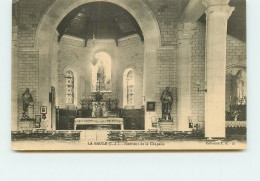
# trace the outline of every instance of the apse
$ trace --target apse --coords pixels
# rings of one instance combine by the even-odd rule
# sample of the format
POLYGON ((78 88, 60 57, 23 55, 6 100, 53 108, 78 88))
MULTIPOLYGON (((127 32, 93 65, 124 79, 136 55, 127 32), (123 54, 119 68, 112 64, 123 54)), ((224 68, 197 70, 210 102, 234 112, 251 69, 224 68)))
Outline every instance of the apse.
POLYGON ((58 39, 59 42, 64 35, 69 35, 81 38, 85 40, 85 46, 87 45, 87 41, 91 39, 114 39, 118 46, 118 39, 125 37, 129 35, 138 34, 143 42, 144 39, 143 34, 138 24, 134 18, 124 9, 117 5, 111 3, 103 2, 93 2, 91 3, 84 4, 76 8, 66 15, 60 23, 57 28, 59 34, 58 39))
MULTIPOLYGON (((79 6, 71 11, 64 17, 56 28, 57 32, 53 40, 52 51, 52 77, 56 77, 57 81, 53 81, 52 86, 56 88, 57 96, 56 106, 60 109, 79 110, 83 108, 88 108, 94 110, 93 105, 96 101, 97 94, 102 94, 104 100, 111 100, 116 101, 119 109, 136 110, 140 109, 144 107, 143 96, 144 50, 144 39, 142 31, 134 17, 127 11, 121 7, 112 3, 104 2, 93 2, 79 6)), ((90 113, 87 117, 91 117, 90 113)))
POLYGON ((58 64, 52 67, 52 71, 53 75, 57 75, 57 84, 52 86, 57 88, 57 107, 56 125, 58 130, 67 129, 91 130, 110 129, 143 130, 145 117, 143 95, 144 52, 144 40, 142 32, 136 20, 124 9, 112 3, 100 2, 94 2, 81 5, 67 14, 57 27, 57 32, 53 42, 53 49, 52 64, 58 64), (87 125, 90 121, 94 125, 87 125), (106 125, 112 122, 112 126, 106 125), (103 119, 100 123, 99 119, 103 119), (73 129, 72 125, 76 126, 73 129))

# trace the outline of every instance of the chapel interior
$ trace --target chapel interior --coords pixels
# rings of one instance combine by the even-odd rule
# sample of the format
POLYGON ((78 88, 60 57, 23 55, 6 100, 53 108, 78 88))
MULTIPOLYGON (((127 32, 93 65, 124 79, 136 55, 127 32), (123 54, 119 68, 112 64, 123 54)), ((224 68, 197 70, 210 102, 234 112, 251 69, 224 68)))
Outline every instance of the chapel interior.
POLYGON ((162 0, 135 0, 131 3, 125 0, 94 1, 88 0, 83 1, 75 0, 61 3, 61 0, 40 0, 39 6, 36 0, 20 0, 13 3, 12 72, 12 132, 31 131, 51 131, 116 130, 128 132, 135 132, 196 133, 208 138, 226 137, 231 134, 246 134, 246 19, 245 0, 162 0))

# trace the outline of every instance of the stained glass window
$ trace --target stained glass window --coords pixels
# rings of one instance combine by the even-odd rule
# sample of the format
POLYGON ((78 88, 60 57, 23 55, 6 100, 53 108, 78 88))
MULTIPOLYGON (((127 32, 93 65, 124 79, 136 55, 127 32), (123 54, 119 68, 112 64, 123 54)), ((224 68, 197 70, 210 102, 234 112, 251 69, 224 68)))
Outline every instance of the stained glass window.
POLYGON ((129 105, 133 105, 134 103, 135 94, 134 93, 135 89, 134 91, 135 83, 135 78, 134 71, 132 70, 130 70, 127 75, 127 104, 129 105))
POLYGON ((74 75, 72 71, 68 70, 66 73, 66 104, 73 104, 74 102, 74 75))

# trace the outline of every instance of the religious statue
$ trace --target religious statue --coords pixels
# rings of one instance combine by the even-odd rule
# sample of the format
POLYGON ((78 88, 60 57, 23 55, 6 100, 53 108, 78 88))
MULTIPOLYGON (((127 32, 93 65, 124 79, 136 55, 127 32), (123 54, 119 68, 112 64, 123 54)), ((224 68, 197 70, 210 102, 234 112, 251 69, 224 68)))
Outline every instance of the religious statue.
POLYGON ((110 92, 111 90, 111 57, 105 52, 99 52, 95 54, 91 62, 92 76, 92 81, 91 92, 97 92, 99 91, 104 92, 110 92))
POLYGON ((106 78, 105 73, 105 69, 103 60, 99 59, 98 62, 97 78, 97 82, 96 89, 98 91, 104 91, 106 89, 105 84, 105 80, 106 78))
POLYGON ((162 94, 160 99, 162 103, 162 120, 170 121, 172 120, 171 116, 171 112, 172 108, 173 98, 171 92, 169 91, 169 87, 166 87, 162 94))
POLYGON ((26 89, 22 96, 23 102, 23 118, 26 119, 32 119, 34 118, 34 114, 33 110, 34 108, 34 104, 32 96, 29 90, 29 88, 26 88, 26 89))
POLYGON ((242 70, 239 70, 236 75, 235 77, 236 89, 236 94, 237 98, 241 99, 244 95, 244 89, 243 91, 244 87, 244 82, 242 74, 242 70))
POLYGON ((245 104, 246 100, 245 99, 245 80, 243 76, 243 71, 241 70, 239 70, 234 77, 234 84, 235 82, 234 88, 235 98, 236 96, 237 100, 236 104, 245 104))

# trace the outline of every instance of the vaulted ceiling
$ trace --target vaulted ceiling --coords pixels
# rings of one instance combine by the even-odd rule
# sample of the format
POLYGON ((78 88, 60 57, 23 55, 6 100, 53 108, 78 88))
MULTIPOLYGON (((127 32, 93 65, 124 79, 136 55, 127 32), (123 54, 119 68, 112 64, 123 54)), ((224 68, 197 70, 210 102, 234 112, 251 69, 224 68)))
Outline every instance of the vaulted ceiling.
MULTIPOLYGON (((230 5, 231 7, 235 7, 235 9, 230 17, 228 21, 227 33, 232 36, 239 39, 240 40, 246 42, 246 0, 230 0, 229 6, 230 5)), ((201 22, 205 24, 206 24, 206 16, 205 14, 198 20, 201 22)))
POLYGON ((60 23, 57 28, 59 35, 58 42, 61 38, 65 34, 85 39, 86 44, 89 39, 93 39, 93 35, 97 39, 115 39, 117 44, 118 39, 129 35, 136 34, 136 33, 140 36, 142 41, 144 40, 142 32, 137 22, 127 11, 120 7, 114 4, 105 2, 94 2, 92 3, 84 4, 71 11, 60 23))
POLYGON ((235 7, 235 9, 229 19, 228 24, 228 34, 229 34, 245 42, 246 40, 246 0, 231 0, 229 4, 231 5, 229 6, 235 7))
MULTIPOLYGON (((59 35, 58 42, 61 38, 65 34, 85 39, 86 44, 89 39, 93 39, 93 35, 97 39, 114 39, 118 44, 118 39, 123 37, 137 33, 140 37, 143 42, 144 38, 141 30, 138 24, 134 18, 125 10, 119 6, 111 3, 103 2, 92 2, 80 6, 71 11, 60 23, 57 28, 59 35)), ((246 0, 230 0, 230 6, 235 7, 235 11, 231 14, 233 15, 229 18, 228 25, 228 34, 237 38, 243 41, 246 41, 246 0)), ((181 3, 182 8, 184 8, 190 0, 182 0, 181 3)), ((198 20, 206 25, 205 14, 198 20)))

